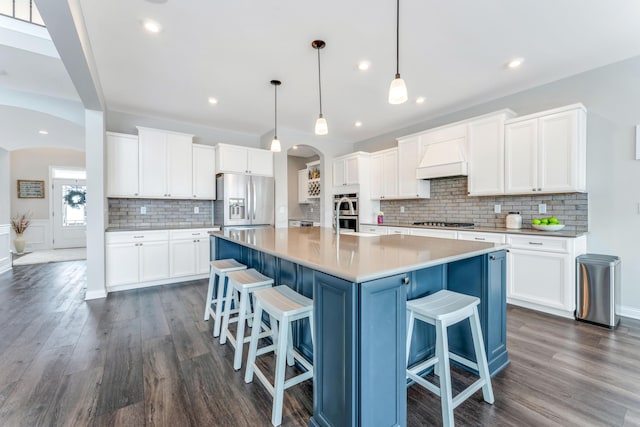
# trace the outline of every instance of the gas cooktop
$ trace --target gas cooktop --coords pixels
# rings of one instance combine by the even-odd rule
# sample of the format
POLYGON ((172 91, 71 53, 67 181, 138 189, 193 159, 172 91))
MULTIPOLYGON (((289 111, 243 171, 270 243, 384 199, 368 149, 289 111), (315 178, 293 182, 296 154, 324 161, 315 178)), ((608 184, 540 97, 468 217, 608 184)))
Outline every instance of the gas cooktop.
POLYGON ((419 225, 437 227, 441 227, 462 228, 473 228, 475 224, 471 223, 446 222, 440 221, 423 221, 419 222, 414 222, 413 225, 419 225))

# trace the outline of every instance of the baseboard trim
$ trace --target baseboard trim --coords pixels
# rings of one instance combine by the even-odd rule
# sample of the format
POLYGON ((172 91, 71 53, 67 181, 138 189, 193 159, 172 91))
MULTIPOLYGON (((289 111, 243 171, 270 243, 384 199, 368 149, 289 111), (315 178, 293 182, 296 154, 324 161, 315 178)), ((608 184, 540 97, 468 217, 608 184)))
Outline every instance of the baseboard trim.
POLYGON ((640 320, 640 309, 630 307, 626 306, 620 306, 617 314, 624 317, 636 319, 640 320))
POLYGON ((108 297, 107 296, 107 291, 103 289, 104 290, 98 290, 86 291, 85 296, 85 301, 88 300, 100 299, 108 297))
POLYGON ((120 291, 131 290, 164 285, 196 280, 204 279, 209 277, 208 273, 203 274, 188 276, 164 279, 155 281, 135 283, 111 286, 107 286, 108 292, 116 292, 120 291))
POLYGON ((569 311, 553 308, 548 307, 538 304, 520 300, 512 298, 507 298, 506 302, 511 305, 518 306, 545 313, 558 316, 569 319, 574 319, 575 315, 573 311, 569 311))

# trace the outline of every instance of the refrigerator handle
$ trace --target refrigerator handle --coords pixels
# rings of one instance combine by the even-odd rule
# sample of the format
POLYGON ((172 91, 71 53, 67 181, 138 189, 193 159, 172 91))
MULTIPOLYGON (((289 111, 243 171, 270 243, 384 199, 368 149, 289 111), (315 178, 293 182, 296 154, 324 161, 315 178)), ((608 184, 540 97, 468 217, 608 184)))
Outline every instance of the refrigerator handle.
POLYGON ((246 211, 246 219, 250 220, 251 218, 251 208, 252 210, 251 201, 251 196, 250 198, 251 193, 251 189, 250 185, 251 183, 250 178, 247 180, 246 189, 247 204, 246 211))
POLYGON ((253 187, 253 200, 252 204, 253 212, 253 220, 257 219, 256 218, 256 212, 257 198, 255 181, 252 177, 251 180, 253 187))

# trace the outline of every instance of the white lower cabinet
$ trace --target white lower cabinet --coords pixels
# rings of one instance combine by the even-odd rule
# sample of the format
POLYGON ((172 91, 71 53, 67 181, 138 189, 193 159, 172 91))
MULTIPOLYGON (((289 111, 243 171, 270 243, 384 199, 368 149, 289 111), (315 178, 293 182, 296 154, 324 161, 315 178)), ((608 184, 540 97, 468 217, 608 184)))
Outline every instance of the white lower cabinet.
POLYGON ((498 233, 480 232, 462 231, 458 231, 458 239, 460 240, 475 241, 489 243, 495 243, 504 244, 506 241, 506 235, 498 233))
POLYGON ((172 230, 170 233, 170 277, 180 277, 206 273, 209 271, 209 259, 210 254, 209 247, 209 238, 206 230, 172 230))
POLYGON ((388 226, 390 227, 386 227, 387 229, 387 234, 394 234, 409 235, 411 230, 409 228, 388 226))
POLYGON ((573 319, 574 315, 576 296, 575 273, 575 257, 586 252, 586 237, 569 238, 507 235, 507 242, 512 246, 509 250, 507 261, 507 303, 573 319))
POLYGON ((416 236, 433 237, 438 238, 457 239, 458 232, 454 230, 434 229, 429 229, 413 228, 411 230, 411 234, 416 236))
POLYGON ((169 278, 169 268, 167 264, 160 261, 167 259, 169 254, 169 245, 168 241, 158 241, 156 242, 146 242, 141 244, 139 248, 140 268, 140 282, 145 282, 169 278))
POLYGON ((377 234, 381 235, 385 235, 388 234, 387 229, 387 227, 383 226, 370 225, 366 225, 360 224, 359 230, 360 232, 377 234))

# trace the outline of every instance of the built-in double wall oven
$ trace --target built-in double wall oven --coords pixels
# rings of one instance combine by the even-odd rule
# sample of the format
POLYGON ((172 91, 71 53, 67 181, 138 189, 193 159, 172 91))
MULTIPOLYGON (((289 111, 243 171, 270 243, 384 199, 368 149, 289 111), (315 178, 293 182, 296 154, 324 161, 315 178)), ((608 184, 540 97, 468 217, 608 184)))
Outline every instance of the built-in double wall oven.
POLYGON ((358 202, 358 195, 355 193, 348 194, 338 194, 334 195, 334 224, 336 212, 339 213, 340 229, 348 229, 356 231, 359 231, 358 202))

